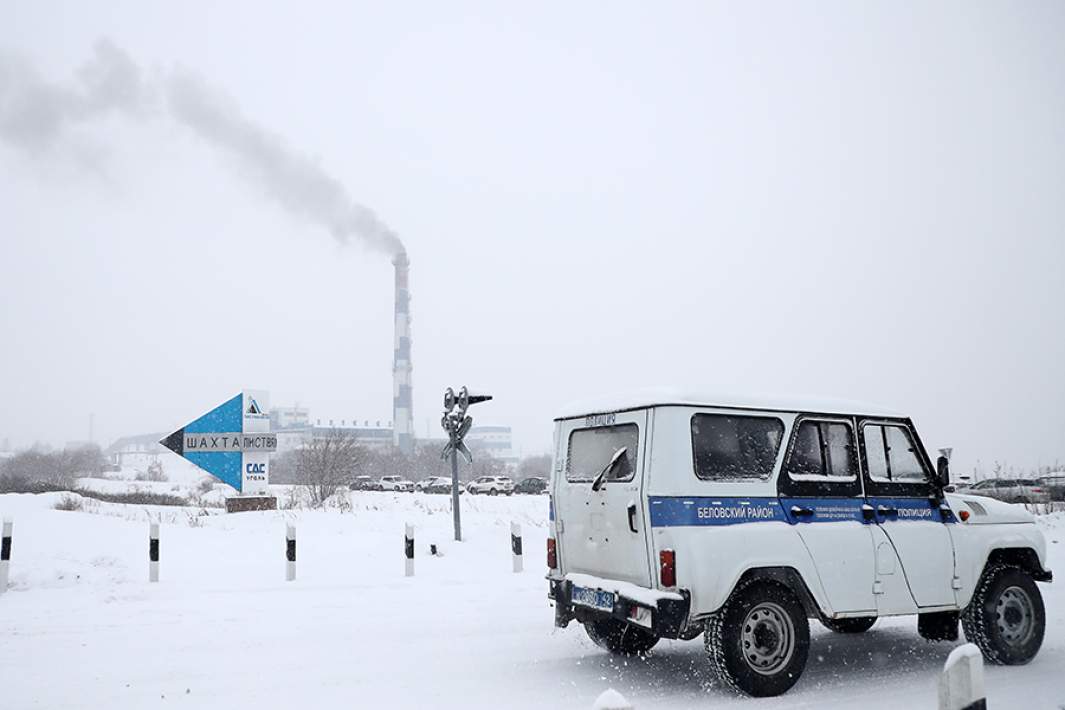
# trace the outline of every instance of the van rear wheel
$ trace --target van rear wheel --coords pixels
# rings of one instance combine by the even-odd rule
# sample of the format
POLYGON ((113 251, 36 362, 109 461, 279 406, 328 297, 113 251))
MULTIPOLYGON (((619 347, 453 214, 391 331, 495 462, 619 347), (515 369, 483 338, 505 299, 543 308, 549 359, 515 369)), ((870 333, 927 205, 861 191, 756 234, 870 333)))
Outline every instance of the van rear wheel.
POLYGON ((822 622, 825 627, 834 632, 845 634, 851 634, 862 633, 868 630, 876 623, 877 617, 873 616, 861 617, 835 619, 823 619, 822 622))
POLYGON ((584 622, 584 627, 588 635, 595 644, 615 655, 629 656, 645 654, 659 641, 659 637, 650 632, 619 620, 610 618, 584 622))
POLYGON ((712 668, 720 679, 734 690, 756 697, 776 696, 785 692, 797 682, 805 666, 809 648, 809 627, 805 610, 792 590, 777 582, 751 580, 737 587, 721 609, 707 620, 705 635, 705 648, 712 668))

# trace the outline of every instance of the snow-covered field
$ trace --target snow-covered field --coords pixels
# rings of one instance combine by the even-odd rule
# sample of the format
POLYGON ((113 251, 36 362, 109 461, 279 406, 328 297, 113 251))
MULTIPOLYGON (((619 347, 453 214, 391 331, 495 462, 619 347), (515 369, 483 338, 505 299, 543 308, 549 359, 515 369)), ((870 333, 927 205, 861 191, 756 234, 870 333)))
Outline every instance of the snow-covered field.
MULTIPOLYGON (((199 509, 129 506, 92 502, 81 513, 52 510, 60 495, 0 495, 0 514, 15 519, 10 591, 0 597, 0 708, 441 708, 590 708, 597 694, 612 686, 641 709, 713 707, 790 708, 797 707, 934 708, 936 675, 954 643, 927 643, 917 636, 913 620, 882 621, 865 635, 841 637, 816 625, 809 666, 799 684, 781 699, 739 699, 713 683, 699 642, 661 642, 646 659, 617 660, 594 646, 577 626, 555 631, 543 574, 547 497, 463 498, 464 543, 453 543, 448 497, 353 492, 350 510, 198 515, 199 509), (148 517, 162 519, 161 583, 147 584, 148 517), (284 583, 284 522, 298 526, 298 580, 284 583), (523 524, 527 571, 511 573, 509 522, 523 524), (416 525, 416 576, 403 577, 403 522, 416 525), (443 557, 428 556, 429 543, 439 544, 443 557)), ((990 708, 1057 708, 1065 706, 1065 581, 1041 586, 1048 610, 1048 635, 1040 655, 1027 667, 986 669, 990 708)), ((1065 514, 1040 520, 1048 539, 1051 568, 1065 578, 1065 514)))

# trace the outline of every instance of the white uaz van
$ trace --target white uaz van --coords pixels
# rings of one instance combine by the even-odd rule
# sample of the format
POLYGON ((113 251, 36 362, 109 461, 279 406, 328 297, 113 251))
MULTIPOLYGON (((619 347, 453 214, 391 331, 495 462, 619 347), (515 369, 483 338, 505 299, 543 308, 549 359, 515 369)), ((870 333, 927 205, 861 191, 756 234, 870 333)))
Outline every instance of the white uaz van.
POLYGON ((990 663, 1025 664, 1039 651, 1046 618, 1036 581, 1049 582, 1043 537, 1026 510, 986 498, 942 493, 947 481, 946 458, 933 467, 909 417, 861 405, 659 394, 573 406, 556 421, 548 556, 550 593, 560 628, 577 619, 596 643, 616 654, 646 653, 661 637, 690 639, 703 634, 710 664, 727 685, 754 696, 785 693, 800 677, 808 655, 810 617, 841 633, 864 632, 881 616, 917 615, 919 634, 933 640, 957 640, 959 622, 990 663))

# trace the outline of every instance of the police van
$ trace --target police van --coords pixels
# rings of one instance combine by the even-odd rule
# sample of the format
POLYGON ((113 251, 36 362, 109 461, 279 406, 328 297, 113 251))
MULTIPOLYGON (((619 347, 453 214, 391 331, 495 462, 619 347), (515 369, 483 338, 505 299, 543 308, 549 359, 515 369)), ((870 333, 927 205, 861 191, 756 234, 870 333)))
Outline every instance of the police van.
POLYGON ((909 417, 877 407, 837 402, 785 401, 659 392, 571 406, 556 421, 548 543, 549 591, 559 628, 577 620, 595 643, 615 654, 643 654, 664 637, 689 640, 702 635, 710 666, 727 685, 748 695, 767 696, 785 693, 801 676, 808 656, 811 618, 838 633, 862 633, 884 616, 915 615, 920 636, 934 640, 957 640, 959 623, 990 663, 1025 664, 1038 652, 1044 635, 1045 611, 1037 582, 1051 582, 1043 536, 1026 510, 986 498, 944 492, 949 476, 944 456, 933 465, 909 417))

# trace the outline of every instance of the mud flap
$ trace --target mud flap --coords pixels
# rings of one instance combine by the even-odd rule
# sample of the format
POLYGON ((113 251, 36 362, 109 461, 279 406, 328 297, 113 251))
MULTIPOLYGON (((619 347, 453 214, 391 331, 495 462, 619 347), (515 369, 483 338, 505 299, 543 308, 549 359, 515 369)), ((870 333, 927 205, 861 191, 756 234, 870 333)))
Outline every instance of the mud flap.
POLYGON ((945 611, 943 612, 927 613, 918 615, 918 631, 920 636, 930 641, 956 641, 959 637, 959 611, 945 611))

